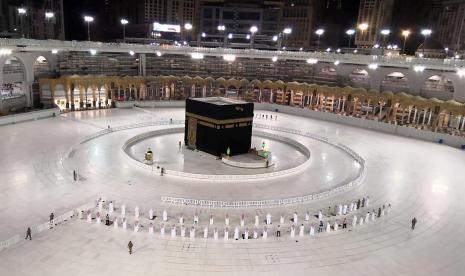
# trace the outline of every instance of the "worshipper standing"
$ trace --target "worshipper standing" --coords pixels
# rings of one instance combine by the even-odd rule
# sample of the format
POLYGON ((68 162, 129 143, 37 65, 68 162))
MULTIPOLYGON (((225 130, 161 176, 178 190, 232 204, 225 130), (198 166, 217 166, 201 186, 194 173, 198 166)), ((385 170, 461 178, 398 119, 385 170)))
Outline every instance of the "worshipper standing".
POLYGON ((27 229, 25 240, 26 239, 29 237, 30 241, 31 239, 32 241, 31 230, 29 226, 27 229))
POLYGON ((52 212, 49 217, 50 219, 50 223, 52 223, 52 221, 54 218, 54 213, 52 212))
POLYGON ((417 222, 417 219, 414 217, 412 220, 411 225, 412 223, 411 227, 413 231, 417 222))
POLYGON ((381 206, 378 211, 378 219, 381 215, 381 206))
POLYGON ((276 236, 279 237, 281 236, 280 225, 278 225, 277 228, 276 236))
POLYGON ((128 246, 130 256, 132 253, 133 245, 132 241, 129 241, 128 246))
POLYGON ((343 223, 343 227, 341 228, 345 229, 347 226, 347 222, 346 218, 344 218, 343 223))
POLYGON ((110 225, 110 221, 109 214, 106 214, 106 220, 105 225, 109 226, 110 225))
POLYGON ((74 169, 73 172, 73 178, 75 182, 77 179, 76 171, 74 169))

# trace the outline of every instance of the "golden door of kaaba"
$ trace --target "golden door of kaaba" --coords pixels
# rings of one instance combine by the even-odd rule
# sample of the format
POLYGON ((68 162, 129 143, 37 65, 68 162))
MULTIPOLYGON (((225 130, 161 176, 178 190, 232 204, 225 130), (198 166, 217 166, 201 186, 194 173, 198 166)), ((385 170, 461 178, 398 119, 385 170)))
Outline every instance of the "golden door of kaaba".
POLYGON ((188 122, 188 147, 192 148, 196 148, 196 142, 197 130, 197 126, 198 120, 195 118, 189 117, 188 122))

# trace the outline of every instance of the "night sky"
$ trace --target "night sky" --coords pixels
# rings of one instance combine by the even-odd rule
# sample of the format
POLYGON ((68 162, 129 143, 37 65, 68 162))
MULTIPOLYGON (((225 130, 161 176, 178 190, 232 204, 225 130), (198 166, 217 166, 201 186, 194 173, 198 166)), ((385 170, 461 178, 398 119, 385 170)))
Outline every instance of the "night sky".
MULTIPOLYGON (((348 41, 345 32, 348 28, 354 28, 357 20, 359 4, 360 0, 318 0, 320 7, 319 12, 315 27, 318 28, 325 28, 326 32, 321 41, 322 45, 326 45, 330 47, 344 47, 348 45, 348 41)), ((87 40, 87 29, 85 24, 82 19, 84 14, 94 16, 95 20, 91 25, 91 32, 92 40, 103 41, 112 41, 120 37, 110 37, 103 29, 104 5, 104 0, 64 0, 65 23, 66 29, 66 39, 71 40, 87 40)), ((401 29, 406 28, 416 31, 424 27, 431 27, 432 22, 428 22, 427 14, 430 12, 428 3, 435 0, 405 0, 401 1, 396 1, 391 29, 390 43, 402 43, 400 35, 401 29)), ((407 48, 411 51, 415 49, 421 42, 421 36, 415 34, 411 37, 407 48)))

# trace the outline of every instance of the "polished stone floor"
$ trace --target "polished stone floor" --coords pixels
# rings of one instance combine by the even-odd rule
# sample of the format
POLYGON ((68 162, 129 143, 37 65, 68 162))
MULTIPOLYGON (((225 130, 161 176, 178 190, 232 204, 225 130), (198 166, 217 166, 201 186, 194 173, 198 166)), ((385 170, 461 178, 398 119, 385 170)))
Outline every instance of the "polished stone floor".
POLYGON ((1 127, 2 139, 0 146, 0 241, 19 233, 24 233, 28 225, 34 225, 47 221, 51 211, 60 214, 86 203, 91 202, 103 195, 119 204, 125 203, 131 211, 137 204, 145 216, 152 207, 159 217, 163 209, 174 217, 182 213, 186 218, 198 213, 203 221, 213 212, 219 219, 227 213, 232 217, 231 225, 238 225, 240 214, 245 213, 251 225, 253 215, 271 213, 276 217, 283 215, 288 219, 295 210, 301 218, 306 211, 313 213, 328 206, 369 195, 373 206, 389 203, 393 206, 390 215, 352 231, 340 231, 291 239, 286 232, 282 238, 271 237, 266 240, 228 241, 197 238, 193 240, 149 235, 146 229, 139 233, 121 231, 74 220, 34 236, 32 241, 24 241, 0 252, 0 275, 213 275, 282 275, 286 274, 307 275, 464 275, 465 269, 463 249, 465 245, 464 225, 465 195, 465 155, 463 151, 446 146, 320 121, 281 114, 274 121, 255 119, 259 123, 307 131, 327 137, 351 148, 366 160, 367 174, 361 186, 337 196, 301 205, 260 209, 210 209, 160 204, 160 196, 164 195, 219 199, 264 199, 277 196, 291 196, 316 192, 340 185, 351 179, 356 173, 351 160, 334 148, 291 134, 287 136, 308 146, 312 151, 311 163, 304 172, 274 179, 223 183, 212 181, 199 181, 159 175, 132 165, 126 158, 120 147, 130 137, 159 127, 141 128, 109 134, 80 145, 79 142, 89 135, 105 128, 158 120, 183 119, 184 115, 182 109, 146 109, 134 108, 69 113, 60 117, 1 127), (130 257, 127 253, 126 244, 130 239, 135 243, 135 252, 130 257), (410 220, 415 216, 419 220, 415 231, 410 230, 410 220), (79 182, 72 181, 72 169, 82 176, 79 182))
POLYGON ((227 165, 217 160, 215 156, 197 151, 197 152, 184 148, 179 148, 179 141, 184 141, 184 133, 174 133, 147 138, 131 146, 127 149, 127 153, 132 157, 140 162, 144 162, 144 155, 149 147, 153 152, 153 161, 157 166, 161 166, 167 169, 180 171, 199 174, 253 174, 283 170, 295 167, 305 162, 308 158, 300 150, 284 142, 258 136, 253 136, 251 147, 260 148, 262 142, 264 142, 272 153, 271 154, 275 165, 266 169, 252 170, 245 170, 227 165))

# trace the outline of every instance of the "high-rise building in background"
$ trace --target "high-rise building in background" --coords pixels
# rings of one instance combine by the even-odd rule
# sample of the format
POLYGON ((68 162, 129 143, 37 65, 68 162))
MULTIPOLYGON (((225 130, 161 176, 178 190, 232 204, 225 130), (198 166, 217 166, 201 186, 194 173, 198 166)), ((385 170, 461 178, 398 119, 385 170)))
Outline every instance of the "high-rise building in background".
POLYGON ((294 47, 309 47, 311 43, 313 31, 316 15, 317 1, 313 0, 288 0, 274 1, 252 0, 202 0, 200 7, 200 28, 203 33, 221 35, 223 32, 234 35, 245 36, 250 33, 251 26, 256 26, 258 30, 255 35, 257 40, 270 40, 274 35, 278 35, 282 41, 283 45, 294 47), (282 34, 283 28, 292 28, 292 34, 282 34), (219 25, 225 25, 225 31, 218 30, 219 25))
POLYGON ((358 47, 372 47, 376 44, 382 42, 383 38, 381 32, 382 29, 390 27, 393 13, 394 0, 360 0, 359 11, 357 22, 357 26, 363 26, 364 23, 367 29, 361 28, 358 29, 356 34, 355 43, 358 47))
POLYGON ((30 0, 26 1, 12 0, 2 0, 0 4, 0 35, 4 37, 22 37, 38 39, 64 39, 65 35, 63 15, 63 0, 30 0), (19 13, 18 8, 24 9, 25 13, 19 13))
POLYGON ((434 29, 435 33, 435 36, 439 42, 441 42, 444 47, 448 47, 452 51, 462 51, 465 41, 465 0, 449 0, 443 2, 441 8, 437 22, 437 24, 434 29))
POLYGON ((279 25, 279 31, 287 27, 291 27, 293 31, 286 39, 286 44, 293 47, 310 47, 314 38, 314 31, 317 17, 318 5, 318 1, 314 0, 302 0, 298 1, 294 0, 283 1, 285 6, 281 9, 281 13, 279 25))

